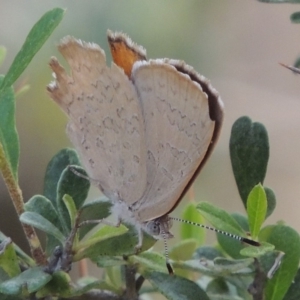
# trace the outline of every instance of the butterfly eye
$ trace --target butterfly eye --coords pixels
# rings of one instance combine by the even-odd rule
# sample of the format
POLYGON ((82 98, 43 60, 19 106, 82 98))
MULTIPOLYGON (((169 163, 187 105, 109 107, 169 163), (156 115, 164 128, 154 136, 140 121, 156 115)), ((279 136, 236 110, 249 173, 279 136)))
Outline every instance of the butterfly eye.
POLYGON ((152 235, 160 235, 160 227, 158 222, 154 221, 150 221, 146 223, 146 228, 145 228, 148 233, 152 235))

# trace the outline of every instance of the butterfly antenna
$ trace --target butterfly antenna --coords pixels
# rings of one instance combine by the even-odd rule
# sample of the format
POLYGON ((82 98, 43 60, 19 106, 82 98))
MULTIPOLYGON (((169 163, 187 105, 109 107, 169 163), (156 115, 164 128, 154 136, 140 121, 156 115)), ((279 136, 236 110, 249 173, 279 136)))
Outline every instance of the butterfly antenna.
POLYGON ((81 178, 85 179, 90 182, 96 184, 94 185, 98 185, 99 183, 99 181, 83 174, 81 173, 77 170, 76 171, 76 166, 74 165, 69 165, 68 168, 70 170, 76 175, 81 178))
POLYGON ((240 241, 250 245, 258 247, 259 245, 260 247, 260 243, 250 239, 246 238, 233 234, 217 229, 206 225, 189 221, 174 217, 169 217, 170 219, 181 222, 183 223, 192 225, 207 229, 221 234, 225 235, 229 237, 240 241))
POLYGON ((166 261, 166 266, 170 275, 173 275, 174 273, 173 269, 169 260, 169 256, 167 243, 167 239, 165 231, 162 228, 161 231, 161 235, 163 239, 164 245, 164 249, 166 261))

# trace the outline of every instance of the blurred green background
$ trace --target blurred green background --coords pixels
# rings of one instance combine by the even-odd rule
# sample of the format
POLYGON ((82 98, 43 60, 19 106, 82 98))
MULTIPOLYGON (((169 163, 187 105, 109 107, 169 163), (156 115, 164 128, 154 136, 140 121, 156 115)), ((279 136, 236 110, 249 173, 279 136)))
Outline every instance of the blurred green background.
MULTIPOLYGON (((181 59, 194 67, 197 71, 210 79, 213 85, 219 92, 225 104, 225 121, 220 140, 211 158, 196 181, 195 192, 196 200, 210 201, 230 212, 244 211, 236 188, 230 164, 228 146, 231 127, 234 121, 242 115, 248 115, 255 121, 264 123, 269 133, 271 153, 265 184, 274 189, 277 197, 277 208, 268 222, 274 222, 281 219, 300 231, 300 159, 300 78, 280 66, 278 62, 292 64, 300 52, 300 26, 291 24, 289 18, 290 14, 300 9, 299 5, 279 5, 263 4, 256 1, 224 0, 191 0, 187 1, 159 0, 144 1, 140 0, 113 0, 66 1, 0 0, 0 44, 8 48, 8 54, 4 63, 1 67, 1 73, 5 73, 34 23, 47 11, 55 7, 67 8, 64 19, 24 73, 16 88, 24 81, 32 86, 30 91, 17 100, 17 124, 21 141, 20 182, 25 201, 35 194, 42 193, 44 172, 47 164, 53 155, 62 148, 70 145, 65 133, 66 117, 47 95, 45 87, 52 80, 48 63, 50 56, 55 55, 62 61, 54 45, 65 35, 72 35, 83 40, 98 43, 106 51, 109 65, 111 60, 108 50, 106 35, 107 29, 122 31, 128 34, 134 41, 147 49, 148 58, 158 58, 165 57, 181 59)), ((24 243, 23 235, 2 180, 0 186, 0 230, 20 244, 24 243)), ((90 198, 98 197, 99 191, 94 188, 90 198)), ((181 214, 182 205, 174 213, 175 217, 181 214)))

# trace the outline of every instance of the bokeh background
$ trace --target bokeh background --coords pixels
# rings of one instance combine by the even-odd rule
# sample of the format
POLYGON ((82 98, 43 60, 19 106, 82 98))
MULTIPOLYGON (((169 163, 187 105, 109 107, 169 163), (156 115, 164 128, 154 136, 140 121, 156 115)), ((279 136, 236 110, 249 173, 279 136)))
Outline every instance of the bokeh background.
MULTIPOLYGON (((109 64, 111 60, 106 39, 106 29, 122 31, 130 35, 133 40, 146 48, 149 59, 164 57, 182 59, 211 80, 212 84, 220 93, 225 104, 226 112, 224 125, 219 142, 211 158, 196 181, 195 190, 196 200, 209 201, 231 212, 243 212, 244 210, 238 194, 231 169, 228 146, 231 127, 234 121, 240 116, 247 115, 254 121, 262 122, 268 130, 270 142, 270 159, 265 184, 274 189, 277 197, 277 208, 266 223, 272 223, 282 220, 300 232, 300 77, 279 66, 278 62, 292 64, 300 52, 300 25, 292 24, 289 19, 290 14, 300 9, 300 5, 264 4, 254 0, 191 0, 187 1, 161 0, 143 1, 139 0, 113 1, 106 0, 72 1, 0 0, 0 43, 8 48, 8 54, 4 63, 1 67, 1 73, 5 73, 34 23, 48 10, 55 7, 67 8, 62 22, 51 37, 36 56, 15 87, 25 81, 31 86, 31 90, 17 99, 17 124, 20 136, 21 149, 20 168, 20 183, 25 201, 36 194, 42 193, 44 172, 51 157, 62 148, 70 145, 65 133, 66 117, 47 95, 45 87, 51 80, 51 73, 47 64, 51 55, 55 55, 62 60, 54 45, 65 35, 71 35, 84 40, 98 43, 106 51, 109 64)), ((15 213, 2 180, 0 180, 0 230, 12 237, 14 241, 28 249, 15 213)), ((173 213, 178 217, 182 209, 182 205, 173 213)), ((94 189, 90 197, 97 197, 98 191, 94 189)))

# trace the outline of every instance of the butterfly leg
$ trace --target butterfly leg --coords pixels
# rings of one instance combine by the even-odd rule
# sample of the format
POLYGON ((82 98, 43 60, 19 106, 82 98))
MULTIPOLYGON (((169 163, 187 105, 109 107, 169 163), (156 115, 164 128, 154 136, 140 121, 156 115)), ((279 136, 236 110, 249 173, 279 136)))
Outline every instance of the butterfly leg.
POLYGON ((100 223, 110 226, 115 227, 119 227, 121 223, 121 219, 120 221, 119 219, 117 223, 111 222, 105 219, 100 219, 96 220, 88 220, 84 221, 79 224, 79 227, 89 224, 100 224, 100 223))
POLYGON ((142 228, 141 226, 137 226, 136 228, 138 236, 138 242, 136 246, 135 247, 135 254, 139 253, 141 251, 143 239, 143 233, 142 228))

